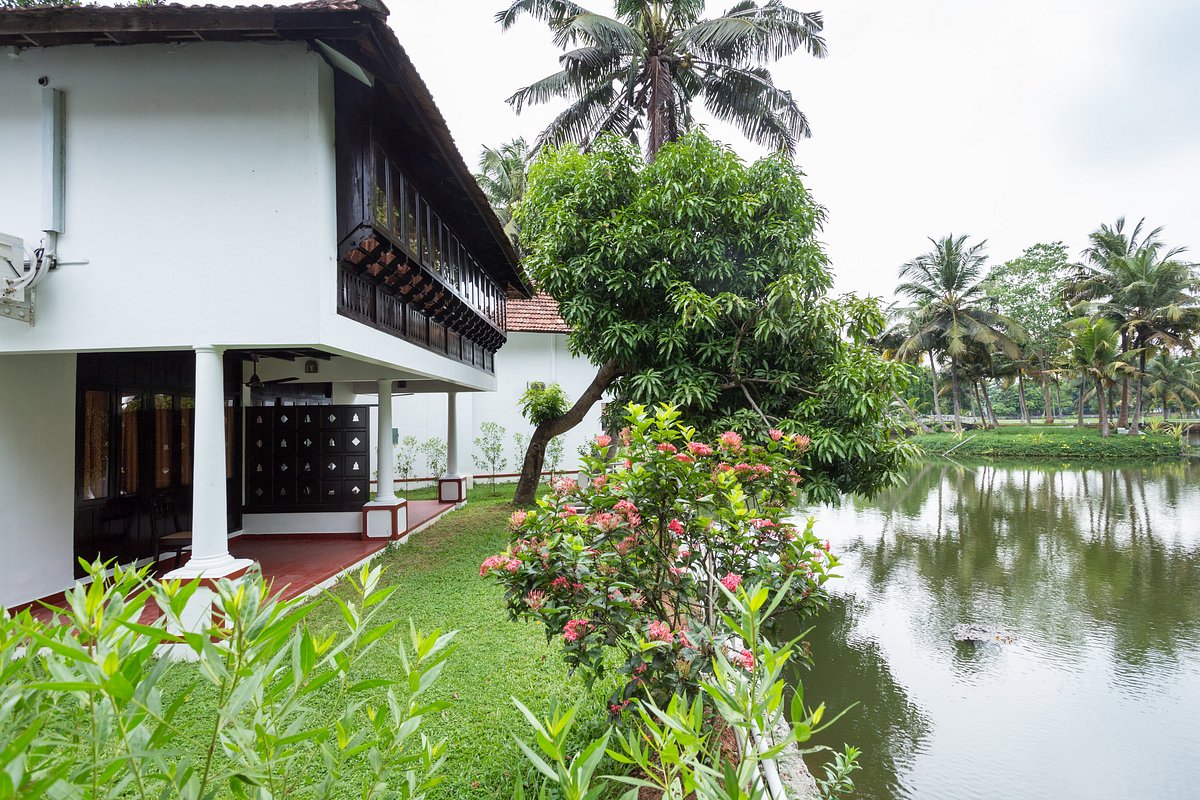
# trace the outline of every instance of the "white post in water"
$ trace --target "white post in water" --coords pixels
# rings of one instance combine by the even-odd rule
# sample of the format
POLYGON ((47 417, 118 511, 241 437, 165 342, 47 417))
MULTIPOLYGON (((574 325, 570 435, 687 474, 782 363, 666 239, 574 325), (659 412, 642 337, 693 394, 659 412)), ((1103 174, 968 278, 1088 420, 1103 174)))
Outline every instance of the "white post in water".
POLYGON ((395 457, 392 433, 392 380, 382 378, 378 383, 377 438, 377 485, 375 501, 381 503, 392 503, 396 502, 395 485, 395 457))

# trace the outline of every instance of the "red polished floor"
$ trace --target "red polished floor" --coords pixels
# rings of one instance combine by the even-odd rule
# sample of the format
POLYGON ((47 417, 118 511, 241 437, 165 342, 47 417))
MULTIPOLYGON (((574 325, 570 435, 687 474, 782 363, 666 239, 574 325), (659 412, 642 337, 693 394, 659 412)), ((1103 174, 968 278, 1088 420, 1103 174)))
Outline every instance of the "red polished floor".
MULTIPOLYGON (((229 541, 229 551, 234 557, 254 560, 259 564, 263 574, 282 599, 290 599, 306 592, 387 547, 388 539, 327 538, 316 535, 266 535, 240 535, 229 541)), ((454 508, 453 504, 441 503, 435 500, 411 500, 408 505, 408 530, 412 531, 454 508)), ((52 616, 41 604, 61 606, 64 600, 61 592, 34 603, 14 607, 14 611, 28 605, 36 617, 47 620, 52 616)), ((174 568, 174 559, 160 561, 155 573, 160 576, 174 568)))

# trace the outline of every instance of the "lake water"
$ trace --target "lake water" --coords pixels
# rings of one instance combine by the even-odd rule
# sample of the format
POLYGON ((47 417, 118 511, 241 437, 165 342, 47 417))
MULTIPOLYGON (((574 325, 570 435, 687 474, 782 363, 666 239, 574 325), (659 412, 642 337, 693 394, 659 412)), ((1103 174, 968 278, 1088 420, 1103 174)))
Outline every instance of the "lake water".
POLYGON ((816 668, 804 676, 806 700, 827 702, 834 710, 861 702, 821 739, 824 744, 853 743, 865 750, 855 777, 859 798, 934 800, 1200 798, 1200 465, 1177 462, 1094 468, 941 464, 918 464, 905 484, 874 498, 817 510, 818 529, 846 563, 833 587, 834 601, 809 637, 816 668), (1018 636, 1011 645, 955 643, 951 630, 958 622, 1001 626, 1018 636))

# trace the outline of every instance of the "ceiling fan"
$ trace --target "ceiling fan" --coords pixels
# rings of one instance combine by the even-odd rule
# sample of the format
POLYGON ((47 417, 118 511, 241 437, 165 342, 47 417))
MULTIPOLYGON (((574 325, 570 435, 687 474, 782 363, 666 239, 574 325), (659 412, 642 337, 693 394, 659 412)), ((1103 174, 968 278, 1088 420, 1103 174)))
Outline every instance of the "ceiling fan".
POLYGON ((257 365, 259 358, 257 355, 251 355, 250 358, 253 365, 252 374, 250 378, 244 385, 253 390, 260 389, 265 387, 299 380, 299 377, 288 377, 263 381, 257 374, 257 365))

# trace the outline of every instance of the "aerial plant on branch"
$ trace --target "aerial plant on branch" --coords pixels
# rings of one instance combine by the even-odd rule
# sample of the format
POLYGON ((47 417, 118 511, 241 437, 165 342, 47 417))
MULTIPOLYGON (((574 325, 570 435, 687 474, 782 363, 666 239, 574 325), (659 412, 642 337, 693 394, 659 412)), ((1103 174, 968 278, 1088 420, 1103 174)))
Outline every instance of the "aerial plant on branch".
POLYGON ((610 455, 610 437, 600 434, 584 463, 581 481, 560 477, 535 510, 514 512, 510 547, 484 561, 480 572, 501 582, 511 618, 540 621, 550 639, 560 638, 567 663, 591 678, 603 675, 611 664, 610 649, 618 652, 625 683, 610 701, 610 710, 617 716, 635 699, 651 698, 664 707, 674 693, 691 691, 712 674, 712 658, 729 641, 718 624, 731 592, 744 582, 759 583, 781 593, 778 608, 803 615, 824 605, 823 585, 839 562, 815 536, 811 523, 800 527, 784 519, 802 478, 800 459, 810 442, 775 431, 752 444, 731 430, 712 440, 703 439, 668 406, 652 411, 631 405, 618 449, 610 455))
POLYGON ((664 146, 652 164, 645 164, 632 144, 613 137, 602 138, 586 154, 571 146, 544 151, 531 169, 525 200, 517 210, 527 255, 525 264, 535 284, 558 302, 570 351, 598 366, 594 378, 565 413, 538 421, 530 441, 514 502, 526 505, 533 502, 547 443, 580 423, 593 405, 608 393, 617 404, 668 402, 678 407, 688 422, 711 434, 729 428, 759 437, 772 427, 811 438, 810 477, 803 489, 815 501, 835 499, 842 491, 872 492, 898 474, 910 453, 891 399, 910 379, 907 366, 884 360, 869 343, 885 325, 877 300, 828 296, 833 277, 816 237, 824 214, 805 189, 800 171, 785 157, 770 157, 747 166, 730 150, 695 132, 664 146))
POLYGON ((381 569, 365 567, 352 579, 353 599, 332 598, 341 612, 341 629, 316 636, 303 620, 315 606, 301 599, 277 601, 259 573, 216 582, 211 627, 182 635, 184 610, 200 583, 149 582, 146 572, 96 562, 87 566, 92 582, 69 590, 55 623, 39 622, 26 611, 0 617, 0 797, 84 798, 324 797, 335 791, 367 797, 423 798, 438 782, 445 749, 419 732, 423 719, 444 706, 422 699, 451 655, 453 634, 412 634, 396 651, 391 674, 360 674, 359 665, 397 623, 383 611, 394 589, 380 586, 381 569), (192 690, 163 691, 164 677, 183 668, 214 697, 212 708, 189 707, 192 690), (199 753, 179 732, 196 724, 197 714, 206 730, 199 753), (185 654, 195 667, 161 655, 164 646, 185 654), (149 608, 162 613, 145 622, 149 608))
POLYGON ((589 146, 605 132, 633 140, 644 133, 646 151, 651 160, 664 144, 677 138, 693 126, 693 105, 698 102, 717 119, 733 124, 751 141, 793 155, 798 140, 810 136, 808 121, 790 92, 776 86, 766 65, 802 49, 818 59, 826 54, 821 13, 796 12, 778 0, 742 0, 720 17, 703 19, 705 3, 701 0, 619 0, 612 18, 565 0, 515 0, 495 17, 505 31, 525 14, 549 26, 556 45, 565 49, 557 72, 516 92, 508 101, 519 113, 527 106, 562 99, 569 104, 540 135, 535 146, 571 143, 589 146))

